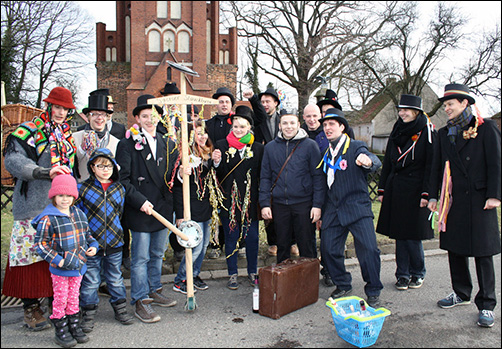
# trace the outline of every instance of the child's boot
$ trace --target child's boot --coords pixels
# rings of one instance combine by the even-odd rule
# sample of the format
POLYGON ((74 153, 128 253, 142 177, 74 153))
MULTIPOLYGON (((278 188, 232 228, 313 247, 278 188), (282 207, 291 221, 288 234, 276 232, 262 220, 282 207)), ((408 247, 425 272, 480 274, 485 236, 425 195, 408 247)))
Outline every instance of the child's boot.
POLYGON ((68 323, 68 319, 66 316, 60 319, 51 319, 55 329, 55 343, 59 345, 64 348, 69 348, 77 345, 77 341, 73 338, 69 331, 68 323))
POLYGON ((97 313, 98 305, 96 304, 90 304, 92 305, 87 305, 82 307, 81 310, 82 316, 82 320, 81 327, 84 333, 88 333, 92 332, 94 325, 94 318, 97 313))
POLYGON ((121 299, 116 302, 111 304, 114 310, 115 314, 115 319, 124 325, 129 325, 133 323, 134 322, 132 316, 128 314, 127 309, 127 304, 126 299, 121 299))
POLYGON ((72 315, 68 315, 69 326, 69 330, 74 339, 79 343, 85 343, 89 341, 89 337, 84 333, 81 327, 81 325, 80 312, 72 315))

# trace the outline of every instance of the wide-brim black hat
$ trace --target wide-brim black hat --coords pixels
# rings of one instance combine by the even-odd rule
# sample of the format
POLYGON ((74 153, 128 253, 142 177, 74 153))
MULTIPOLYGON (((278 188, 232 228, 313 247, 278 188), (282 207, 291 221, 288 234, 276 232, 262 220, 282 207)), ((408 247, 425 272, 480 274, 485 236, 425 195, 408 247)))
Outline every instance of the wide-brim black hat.
POLYGON ((107 95, 99 94, 93 94, 95 95, 90 95, 88 98, 88 106, 84 108, 83 107, 82 113, 87 114, 91 111, 103 111, 109 114, 113 113, 113 111, 108 109, 108 97, 107 95))
POLYGON ((318 106, 320 110, 322 110, 322 106, 326 104, 332 105, 335 108, 340 110, 341 112, 342 108, 340 104, 339 104, 336 92, 330 89, 327 89, 325 95, 324 99, 317 102, 317 106, 318 106))
POLYGON ((221 87, 217 89, 216 93, 214 93, 212 97, 213 99, 217 99, 221 96, 224 95, 228 96, 231 99, 232 107, 235 103, 235 98, 229 89, 225 87, 221 87))
POLYGON ((180 90, 177 88, 176 83, 177 82, 169 82, 171 83, 166 83, 163 90, 160 92, 163 96, 175 94, 180 94, 180 90))
POLYGON ((411 109, 421 111, 423 111, 422 106, 422 101, 421 97, 416 96, 412 95, 404 94, 402 95, 401 96, 400 101, 396 108, 401 109, 411 109))
POLYGON ((254 121, 253 112, 249 107, 245 106, 241 105, 243 106, 237 106, 235 113, 231 116, 232 122, 234 117, 240 117, 245 119, 249 121, 250 124, 253 128, 254 124, 254 121))
POLYGON ((326 111, 326 112, 323 118, 319 119, 319 121, 321 124, 325 121, 328 120, 333 119, 344 125, 345 127, 344 132, 345 130, 345 134, 349 128, 349 126, 348 122, 345 117, 343 112, 340 110, 336 108, 331 108, 326 111))
POLYGON ((267 90, 259 94, 258 96, 260 100, 263 95, 271 95, 279 104, 280 102, 280 100, 278 94, 276 90, 272 88, 268 88, 267 90))
POLYGON ((112 96, 111 96, 108 88, 101 88, 103 89, 98 89, 91 92, 90 93, 91 97, 93 95, 104 95, 108 97, 108 103, 111 104, 117 104, 117 102, 114 102, 112 96))
POLYGON ((461 84, 449 84, 445 86, 444 95, 443 97, 439 98, 439 101, 443 102, 450 99, 467 99, 470 105, 475 104, 475 99, 470 95, 470 91, 468 87, 468 86, 461 84))
POLYGON ((158 105, 148 104, 148 100, 156 98, 152 95, 146 94, 147 95, 142 95, 137 98, 137 105, 133 110, 133 116, 139 115, 139 112, 144 109, 152 109, 154 106, 161 117, 163 113, 163 112, 162 108, 158 105))

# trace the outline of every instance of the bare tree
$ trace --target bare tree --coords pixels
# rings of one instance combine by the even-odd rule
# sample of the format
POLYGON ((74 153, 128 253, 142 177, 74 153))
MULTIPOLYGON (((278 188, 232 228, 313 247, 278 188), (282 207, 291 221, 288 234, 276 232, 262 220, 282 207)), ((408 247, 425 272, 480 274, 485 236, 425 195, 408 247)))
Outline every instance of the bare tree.
MULTIPOLYGON (((85 71, 81 69, 92 65, 93 59, 90 54, 94 35, 94 30, 88 16, 78 6, 75 2, 67 1, 60 2, 42 1, 1 1, 2 13, 2 42, 6 39, 10 40, 9 52, 14 55, 15 59, 5 63, 5 66, 18 72, 13 81, 6 82, 13 102, 20 102, 41 107, 42 99, 55 84, 67 83, 66 87, 75 91, 78 87, 78 79, 84 77, 85 71)), ((2 44, 2 68, 4 67, 4 48, 2 44)))
POLYGON ((355 54, 380 49, 388 44, 388 40, 377 38, 383 30, 388 19, 398 16, 396 2, 388 3, 377 13, 375 4, 368 2, 330 1, 279 1, 245 2, 231 1, 229 10, 222 9, 228 20, 236 20, 240 37, 258 39, 257 51, 260 59, 255 60, 259 69, 296 90, 298 94, 298 109, 302 110, 312 93, 320 84, 317 76, 339 77, 345 65, 356 59, 355 54))

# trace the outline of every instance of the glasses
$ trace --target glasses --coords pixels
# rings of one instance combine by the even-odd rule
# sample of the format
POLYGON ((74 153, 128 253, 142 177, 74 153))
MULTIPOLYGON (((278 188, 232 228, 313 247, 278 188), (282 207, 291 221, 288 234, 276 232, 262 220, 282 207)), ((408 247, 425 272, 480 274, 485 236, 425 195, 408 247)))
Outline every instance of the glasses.
POLYGON ((107 114, 105 113, 100 113, 92 112, 88 114, 92 117, 101 117, 105 118, 107 114))
POLYGON ((94 167, 98 168, 100 170, 111 170, 113 169, 113 165, 107 165, 97 164, 99 165, 94 165, 94 167))

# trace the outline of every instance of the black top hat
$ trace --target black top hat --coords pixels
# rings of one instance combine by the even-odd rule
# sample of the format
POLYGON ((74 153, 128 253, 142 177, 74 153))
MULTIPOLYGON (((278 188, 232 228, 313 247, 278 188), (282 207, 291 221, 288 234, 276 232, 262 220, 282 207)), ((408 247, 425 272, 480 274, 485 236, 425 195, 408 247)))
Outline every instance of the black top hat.
POLYGON ((177 88, 176 83, 176 82, 169 82, 165 84, 164 88, 160 93, 164 96, 174 94, 180 94, 180 90, 177 88))
POLYGON ((234 114, 231 117, 233 122, 233 118, 236 117, 240 117, 244 118, 249 121, 250 124, 253 128, 254 124, 254 121, 253 114, 252 110, 248 107, 243 105, 239 106, 237 106, 234 114))
POLYGON ((336 108, 331 108, 326 111, 326 112, 324 117, 319 120, 321 124, 326 120, 334 119, 345 126, 344 132, 347 133, 349 128, 349 126, 348 122, 345 117, 343 112, 340 110, 336 108))
POLYGON ((233 95, 230 90, 226 87, 221 87, 219 88, 218 88, 215 94, 213 94, 212 98, 214 99, 218 99, 220 96, 225 95, 231 98, 232 107, 235 103, 235 99, 233 95))
POLYGON ((99 94, 93 94, 95 95, 90 95, 88 98, 88 106, 83 109, 82 111, 85 115, 91 111, 103 111, 109 114, 113 113, 113 111, 108 109, 108 97, 107 95, 99 94))
POLYGON ((263 92, 258 95, 258 96, 261 101, 261 97, 264 95, 271 95, 279 104, 280 102, 280 100, 278 94, 276 90, 272 88, 265 89, 267 90, 263 92))
POLYGON ((152 99, 156 98, 152 95, 146 94, 147 95, 142 95, 137 98, 137 105, 134 109, 133 112, 133 116, 139 115, 139 112, 144 109, 150 109, 154 107, 154 105, 156 109, 160 116, 162 116, 163 112, 161 107, 157 105, 149 104, 148 103, 148 99, 152 99))
POLYGON ((342 109, 341 105, 339 103, 337 98, 337 94, 332 90, 331 89, 327 89, 325 95, 325 99, 321 100, 317 102, 317 106, 322 110, 322 106, 326 104, 332 105, 335 108, 341 111, 342 109))
POLYGON ((103 89, 98 89, 91 92, 90 93, 91 97, 93 95, 104 95, 108 97, 108 103, 112 104, 116 104, 116 102, 114 102, 112 96, 111 96, 108 88, 101 88, 103 89))
POLYGON ((401 109, 412 109, 420 111, 423 111, 422 106, 422 101, 421 97, 415 96, 414 95, 402 94, 400 100, 399 105, 396 106, 396 108, 401 109))
POLYGON ((439 97, 439 101, 443 102, 450 99, 467 99, 470 105, 475 104, 475 100, 470 94, 470 92, 468 86, 461 84, 449 84, 445 86, 444 96, 440 98, 439 97))

